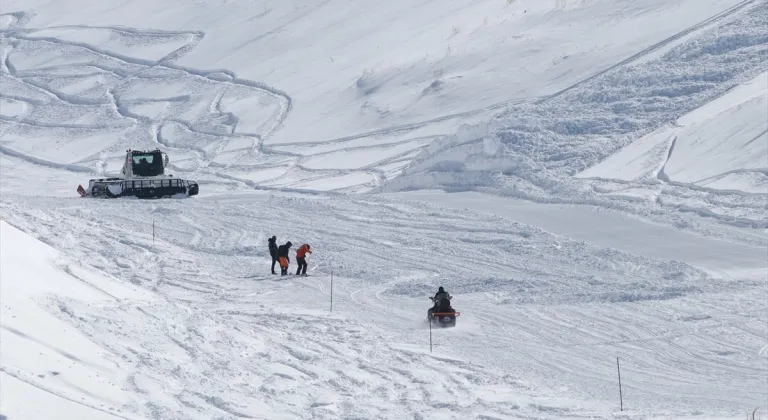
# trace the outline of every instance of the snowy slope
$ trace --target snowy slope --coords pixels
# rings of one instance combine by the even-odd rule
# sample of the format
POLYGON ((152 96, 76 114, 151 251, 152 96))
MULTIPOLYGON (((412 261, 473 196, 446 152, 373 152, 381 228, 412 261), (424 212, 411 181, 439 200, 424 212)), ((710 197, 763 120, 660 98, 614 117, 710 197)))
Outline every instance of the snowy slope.
POLYGON ((483 121, 500 109, 530 106, 579 87, 603 72, 671 46, 761 3, 754 0, 684 0, 673 4, 663 0, 579 1, 499 0, 434 2, 313 1, 197 2, 193 8, 182 2, 79 3, 26 0, 5 2, 2 16, 4 29, 2 78, 4 150, 56 165, 92 171, 117 171, 122 149, 160 146, 170 150, 176 169, 200 171, 267 188, 328 189, 327 177, 336 189, 369 189, 396 175, 429 140, 453 133, 460 124, 483 121), (315 146, 319 144, 336 148, 334 154, 315 146))
POLYGON ((712 27, 686 33, 672 42, 662 42, 556 95, 530 103, 512 104, 487 122, 469 123, 452 135, 441 138, 420 151, 401 176, 387 181, 377 191, 391 192, 438 188, 450 191, 476 191, 547 203, 587 204, 608 207, 704 232, 735 227, 766 228, 768 224, 765 214, 765 95, 761 88, 768 63, 768 1, 746 2, 743 8, 726 15, 712 27), (681 117, 686 125, 688 139, 675 146, 679 153, 671 153, 668 167, 651 187, 625 182, 636 171, 660 171, 671 143, 667 130, 681 117), (612 169, 637 155, 634 150, 648 151, 620 176, 612 169), (588 182, 573 177, 595 173, 621 180, 588 182), (711 229, 696 225, 713 223, 722 225, 711 229), (745 101, 744 107, 735 106, 733 102, 745 101))
POLYGON ((111 310, 124 314, 126 306, 148 307, 157 301, 156 297, 134 285, 128 285, 82 267, 49 246, 25 234, 4 221, 0 221, 0 254, 2 258, 0 269, 2 303, 0 316, 2 320, 1 341, 2 364, 0 368, 0 413, 11 419, 55 418, 65 412, 73 418, 93 419, 116 418, 139 418, 126 413, 123 408, 132 404, 137 395, 122 386, 129 363, 123 364, 118 355, 112 354, 94 342, 87 334, 72 327, 70 319, 87 316, 79 311, 74 313, 68 302, 75 300, 91 314, 111 310))
MULTIPOLYGON (((288 196, 280 194, 244 194, 240 196, 152 202, 19 197, 2 204, 3 217, 72 254, 74 258, 167 296, 175 304, 162 308, 162 317, 137 319, 119 335, 91 317, 73 321, 75 326, 99 338, 99 343, 142 360, 159 352, 158 360, 136 369, 136 388, 159 410, 201 418, 217 410, 200 400, 216 397, 229 409, 256 416, 268 409, 256 401, 269 401, 274 413, 308 418, 410 418, 470 418, 483 415, 498 418, 611 418, 616 410, 615 356, 624 359, 627 418, 640 419, 669 414, 685 418, 701 413, 741 418, 743 407, 761 405, 765 360, 758 355, 764 326, 759 320, 766 308, 757 290, 764 285, 759 279, 720 279, 682 262, 643 257, 558 236, 491 215, 373 197, 365 199, 288 196), (274 231, 279 239, 313 243, 309 279, 270 277, 264 243, 274 231), (428 354, 429 333, 421 322, 429 296, 440 283, 455 295, 454 306, 463 313, 458 328, 434 333, 435 354, 428 354), (335 273, 333 314, 328 314, 331 269, 335 273), (175 389, 162 388, 178 364, 182 373, 171 375, 175 389), (128 337, 142 337, 136 345, 119 344, 128 337), (152 245, 152 220, 156 227, 156 243, 152 245), (718 378, 732 378, 726 387, 718 378)), ((69 304, 79 314, 84 306, 69 304)))
POLYGON ((389 197, 430 202, 446 208, 465 209, 493 215, 539 227, 547 231, 600 246, 646 257, 681 261, 706 271, 715 277, 739 280, 747 278, 757 280, 764 278, 767 266, 765 246, 760 244, 741 243, 712 238, 674 229, 614 211, 594 206, 583 206, 533 203, 523 200, 485 195, 471 192, 450 194, 439 191, 416 191, 408 193, 385 195, 389 197))
POLYGON ((663 181, 690 185, 695 187, 758 193, 768 193, 768 116, 768 72, 764 72, 754 79, 736 88, 719 98, 679 118, 672 127, 666 127, 636 142, 597 165, 579 174, 578 177, 639 181, 657 178, 663 181))
MULTIPOLYGON (((352 278, 336 278, 338 298, 332 315, 315 297, 329 293, 327 275, 309 280, 276 281, 253 270, 264 271, 266 264, 243 263, 251 259, 227 249, 238 245, 225 239, 237 238, 225 225, 213 228, 224 235, 212 236, 209 230, 195 232, 196 241, 184 238, 186 219, 174 205, 158 207, 158 247, 144 231, 111 241, 137 225, 128 219, 99 224, 98 205, 90 208, 91 217, 75 208, 76 218, 54 210, 48 213, 59 222, 78 227, 91 226, 76 237, 61 233, 53 219, 27 224, 25 216, 14 221, 61 248, 76 249, 75 258, 104 268, 133 283, 116 282, 2 222, 3 372, 3 401, 0 410, 8 419, 29 419, 66 412, 65 418, 106 418, 107 412, 118 418, 269 418, 406 418, 427 415, 431 418, 522 415, 526 418, 590 418, 612 410, 594 402, 560 399, 555 391, 533 386, 529 380, 458 355, 448 355, 444 350, 429 354, 424 330, 407 310, 383 325, 377 319, 389 312, 367 294, 370 286, 352 278), (392 321, 413 328, 393 336, 392 321), (371 320, 359 319, 359 313, 369 311, 371 320), (136 286, 151 286, 153 293, 136 286), (38 399, 51 405, 35 405, 38 399), (240 266, 236 273, 226 268, 240 266)), ((422 287, 412 273, 395 282, 368 278, 384 287, 407 286, 395 294, 422 287)), ((246 197, 236 204, 239 213, 244 203, 269 206, 269 197, 246 197)), ((197 210, 217 212, 226 220, 218 202, 209 202, 197 210)), ((446 333, 435 344, 442 350, 451 334, 446 333)), ((333 249, 318 240, 315 250, 333 249)), ((310 202, 309 210, 322 209, 310 202)), ((337 269, 348 263, 339 259, 337 269)))
POLYGON ((69 418, 105 418, 105 411, 126 418, 183 419, 288 418, 337 419, 742 419, 756 408, 765 415, 768 365, 765 292, 768 252, 765 179, 768 46, 768 0, 558 0, 342 1, 66 1, 12 0, 0 9, 0 164, 2 377, 0 417, 16 420, 68 410, 69 418), (161 148, 170 154, 173 174, 199 180, 202 194, 187 200, 83 200, 74 188, 93 177, 116 172, 127 148, 161 148), (281 242, 312 243, 309 278, 269 276, 266 238, 275 234, 281 242), (461 315, 457 329, 433 331, 433 353, 423 318, 438 285, 448 288, 461 315), (621 358, 624 411, 619 411, 615 358, 621 358))

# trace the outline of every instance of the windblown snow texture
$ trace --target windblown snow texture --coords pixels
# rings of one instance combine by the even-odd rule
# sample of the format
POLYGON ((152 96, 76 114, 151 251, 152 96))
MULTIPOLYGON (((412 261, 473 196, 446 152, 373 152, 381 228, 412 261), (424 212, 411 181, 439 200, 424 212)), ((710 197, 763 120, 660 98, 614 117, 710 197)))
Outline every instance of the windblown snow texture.
POLYGON ((768 3, 764 0, 664 0, 375 2, 269 0, 249 3, 163 1, 99 2, 4 1, 0 22, 0 354, 0 418, 169 419, 744 419, 748 413, 765 416, 768 369, 766 310, 768 127, 768 3), (171 174, 200 182, 201 196, 168 200, 96 200, 79 198, 76 185, 118 172, 126 149, 160 148, 171 156, 171 174), (312 244, 308 278, 271 276, 267 239, 274 234, 280 243, 312 244), (439 285, 449 291, 460 315, 456 328, 430 331, 422 320, 439 285), (623 412, 618 403, 616 359, 621 361, 623 412))

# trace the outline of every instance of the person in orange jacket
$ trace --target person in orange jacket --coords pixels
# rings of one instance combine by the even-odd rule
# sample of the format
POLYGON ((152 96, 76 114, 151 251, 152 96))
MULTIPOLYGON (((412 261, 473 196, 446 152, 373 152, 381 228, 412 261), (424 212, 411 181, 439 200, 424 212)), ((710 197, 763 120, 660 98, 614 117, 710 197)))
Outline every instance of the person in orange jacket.
POLYGON ((281 275, 288 275, 288 267, 290 262, 289 257, 289 250, 292 245, 293 244, 289 241, 283 245, 279 245, 277 253, 280 264, 281 270, 281 275))
POLYGON ((312 253, 311 248, 309 244, 303 244, 297 249, 296 254, 296 258, 298 266, 297 270, 296 275, 300 275, 306 276, 307 264, 305 259, 307 253, 312 253))

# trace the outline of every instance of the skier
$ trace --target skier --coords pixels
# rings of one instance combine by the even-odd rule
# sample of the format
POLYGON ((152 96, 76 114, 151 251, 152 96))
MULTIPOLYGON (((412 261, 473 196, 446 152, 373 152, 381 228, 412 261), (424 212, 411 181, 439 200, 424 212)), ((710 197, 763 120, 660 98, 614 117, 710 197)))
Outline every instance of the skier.
POLYGON ((279 261, 281 268, 281 275, 288 275, 288 268, 290 261, 288 253, 292 244, 289 240, 287 243, 278 247, 278 251, 277 256, 278 254, 279 261))
POLYGON ((312 253, 311 248, 309 244, 303 244, 297 249, 296 254, 296 258, 298 266, 297 270, 296 275, 300 275, 307 276, 306 272, 307 268, 307 264, 305 258, 307 253, 312 253))
POLYGON ((275 265, 278 260, 278 247, 276 244, 276 236, 272 236, 272 237, 268 239, 269 252, 272 260, 271 269, 271 274, 277 274, 275 271, 275 265))

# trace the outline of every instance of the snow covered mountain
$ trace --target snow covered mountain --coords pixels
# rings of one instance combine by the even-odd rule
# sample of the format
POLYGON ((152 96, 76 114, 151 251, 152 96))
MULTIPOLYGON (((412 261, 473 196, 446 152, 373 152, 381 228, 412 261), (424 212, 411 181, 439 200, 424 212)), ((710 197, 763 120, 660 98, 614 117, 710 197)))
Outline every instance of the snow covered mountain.
POLYGON ((0 16, 0 419, 373 419, 735 419, 768 414, 768 117, 768 0, 470 0, 373 2, 368 0, 152 1, 6 0, 0 16), (158 148, 169 154, 173 174, 200 182, 200 195, 182 200, 94 200, 77 197, 76 185, 120 171, 125 149, 158 148), (312 243, 309 278, 272 276, 266 240, 274 234, 279 242, 312 243), (430 331, 424 321, 430 297, 442 284, 461 313, 456 328, 430 331), (619 402, 617 358, 621 369, 621 398, 619 402))

